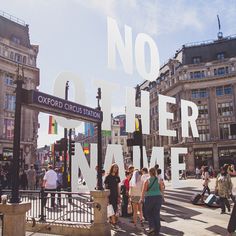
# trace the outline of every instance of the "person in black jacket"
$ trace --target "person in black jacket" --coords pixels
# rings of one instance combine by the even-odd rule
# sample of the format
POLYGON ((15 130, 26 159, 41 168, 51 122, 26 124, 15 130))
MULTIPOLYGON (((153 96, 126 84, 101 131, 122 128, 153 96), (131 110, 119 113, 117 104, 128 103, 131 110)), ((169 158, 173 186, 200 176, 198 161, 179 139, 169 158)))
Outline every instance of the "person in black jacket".
POLYGON ((106 177, 104 182, 106 189, 109 189, 110 191, 109 200, 109 204, 111 204, 113 208, 115 214, 112 216, 111 217, 111 222, 114 226, 117 222, 116 215, 118 209, 118 205, 120 202, 120 190, 119 186, 120 180, 119 173, 119 169, 118 165, 114 163, 111 167, 109 173, 106 177))
POLYGON ((122 196, 122 217, 128 217, 129 215, 127 211, 129 199, 129 183, 131 176, 131 175, 127 170, 125 173, 126 178, 123 181, 121 186, 121 190, 120 192, 122 196))
POLYGON ((23 170, 21 170, 20 173, 20 185, 23 190, 26 190, 28 187, 28 180, 26 172, 23 170))

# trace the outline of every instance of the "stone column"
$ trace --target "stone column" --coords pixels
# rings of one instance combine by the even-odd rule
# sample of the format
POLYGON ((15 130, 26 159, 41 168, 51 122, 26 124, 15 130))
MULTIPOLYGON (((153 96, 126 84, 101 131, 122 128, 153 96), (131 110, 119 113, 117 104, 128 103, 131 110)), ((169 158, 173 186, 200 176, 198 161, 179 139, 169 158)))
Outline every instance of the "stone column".
POLYGON ((218 148, 216 144, 213 144, 213 156, 214 168, 215 170, 219 169, 219 159, 218 148))
POLYGON ((0 204, 0 212, 3 213, 3 235, 6 236, 24 236, 25 234, 26 217, 26 213, 31 207, 31 203, 26 203, 12 204, 6 203, 8 204, 0 204))
POLYGON ((107 213, 108 197, 110 193, 110 191, 108 190, 101 191, 97 190, 98 191, 92 191, 90 192, 94 202, 94 221, 93 226, 91 229, 94 233, 94 235, 102 235, 111 236, 110 225, 107 221, 107 213))
POLYGON ((194 155, 194 151, 192 147, 189 147, 188 150, 188 154, 186 160, 186 166, 188 171, 196 173, 195 172, 195 164, 194 155))

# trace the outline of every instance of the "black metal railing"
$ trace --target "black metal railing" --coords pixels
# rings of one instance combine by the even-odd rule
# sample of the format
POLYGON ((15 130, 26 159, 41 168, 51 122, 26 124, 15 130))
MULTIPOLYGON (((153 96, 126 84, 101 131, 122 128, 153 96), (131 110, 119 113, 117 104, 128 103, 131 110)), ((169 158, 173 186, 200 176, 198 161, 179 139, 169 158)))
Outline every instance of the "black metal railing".
MULTIPOLYGON (((94 219, 93 203, 91 198, 89 194, 84 194, 67 192, 63 191, 47 191, 43 189, 41 190, 20 190, 20 198, 22 202, 31 202, 31 209, 26 213, 26 217, 28 221, 40 221, 51 222, 61 224, 91 224, 94 219)), ((6 194, 10 199, 10 190, 3 190, 1 194, 6 194)))

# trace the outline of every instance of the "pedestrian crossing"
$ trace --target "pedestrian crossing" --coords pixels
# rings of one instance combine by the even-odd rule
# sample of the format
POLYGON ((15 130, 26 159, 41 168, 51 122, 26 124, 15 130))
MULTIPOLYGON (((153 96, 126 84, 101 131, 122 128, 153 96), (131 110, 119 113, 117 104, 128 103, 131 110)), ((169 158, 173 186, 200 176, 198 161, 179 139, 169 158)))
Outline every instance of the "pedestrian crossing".
MULTIPOLYGON (((210 207, 204 204, 194 205, 191 202, 191 197, 197 193, 201 193, 201 190, 193 187, 187 187, 178 189, 166 188, 164 196, 165 200, 161 208, 161 231, 160 236, 166 236, 171 235, 180 236, 184 235, 185 236, 222 235, 226 235, 226 230, 229 214, 224 216, 220 215, 220 210, 216 207, 210 207)), ((130 218, 121 218, 121 224, 118 231, 116 228, 114 235, 118 236, 123 235, 147 235, 146 231, 143 229, 148 227, 148 224, 146 223, 144 228, 138 225, 139 226, 134 229, 130 218)))

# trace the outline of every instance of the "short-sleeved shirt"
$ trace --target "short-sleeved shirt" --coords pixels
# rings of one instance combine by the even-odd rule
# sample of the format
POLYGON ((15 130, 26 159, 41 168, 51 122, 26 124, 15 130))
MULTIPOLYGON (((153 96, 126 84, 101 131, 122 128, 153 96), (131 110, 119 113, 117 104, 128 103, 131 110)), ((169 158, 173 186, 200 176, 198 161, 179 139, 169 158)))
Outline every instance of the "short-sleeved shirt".
POLYGON ((106 176, 104 183, 106 187, 106 189, 110 189, 110 198, 111 196, 114 197, 118 197, 118 185, 120 182, 120 178, 119 176, 115 176, 108 174, 110 175, 106 176))
POLYGON ((45 188, 46 189, 56 189, 57 187, 57 174, 54 170, 50 169, 52 170, 47 171, 43 179, 44 180, 46 181, 45 188))

